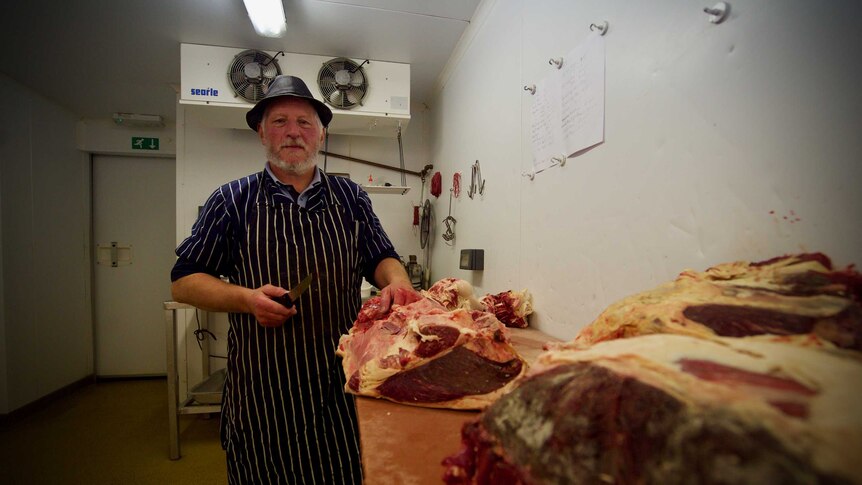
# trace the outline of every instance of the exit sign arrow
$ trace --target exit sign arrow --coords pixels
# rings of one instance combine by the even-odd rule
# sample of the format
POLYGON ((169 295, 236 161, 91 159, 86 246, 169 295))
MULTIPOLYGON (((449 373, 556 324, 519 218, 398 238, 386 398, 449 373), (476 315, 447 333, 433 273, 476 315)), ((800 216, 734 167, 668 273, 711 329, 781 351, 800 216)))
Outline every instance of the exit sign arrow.
POLYGON ((132 150, 159 150, 159 138, 141 137, 131 137, 132 150))

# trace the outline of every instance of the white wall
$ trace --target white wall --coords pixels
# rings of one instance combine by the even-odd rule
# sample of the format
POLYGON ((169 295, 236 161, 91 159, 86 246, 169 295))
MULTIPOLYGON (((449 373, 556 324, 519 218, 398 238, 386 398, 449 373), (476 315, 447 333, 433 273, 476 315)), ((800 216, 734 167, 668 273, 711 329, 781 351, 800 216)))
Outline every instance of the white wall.
POLYGON ((75 119, 74 115, 0 74, 0 90, 5 93, 4 108, 0 113, 0 225, 2 229, 2 282, 2 317, 0 321, 0 413, 7 413, 93 373, 91 306, 89 271, 89 162, 75 147, 75 119))
MULTIPOLYGON (((176 144, 177 174, 177 244, 187 237, 197 216, 198 208, 217 187, 227 182, 262 170, 265 163, 263 148, 257 134, 248 129, 215 128, 200 118, 200 111, 187 109, 178 103, 176 144)), ((406 194, 371 194, 373 207, 396 248, 406 261, 408 254, 419 254, 419 234, 412 228, 413 215, 412 204, 418 204, 421 181, 417 176, 407 175, 405 180, 412 190, 406 194)), ((328 152, 397 167, 399 163, 399 152, 397 138, 333 135, 329 139, 328 152)), ((421 106, 413 106, 410 121, 402 136, 406 169, 418 172, 430 161, 429 124, 426 114, 421 106)), ((181 394, 201 380, 200 353, 191 333, 195 328, 194 313, 185 311, 180 321, 185 323, 186 332, 179 336, 179 349, 185 348, 185 355, 180 355, 179 377, 181 394)), ((348 173, 355 182, 365 185, 370 174, 376 184, 389 183, 401 186, 401 177, 398 172, 340 159, 329 156, 326 169, 330 172, 348 173)), ((226 356, 227 330, 228 326, 226 316, 222 314, 210 315, 210 328, 219 340, 211 343, 211 353, 226 356)), ((223 367, 223 361, 212 360, 212 370, 223 367)))
MULTIPOLYGON (((481 4, 434 104, 432 156, 444 175, 444 193, 457 170, 469 185, 470 163, 479 158, 487 184, 485 196, 472 201, 463 195, 452 207, 457 222, 457 244, 453 250, 435 238, 431 280, 453 275, 473 281, 480 293, 527 288, 534 294, 534 326, 567 340, 615 300, 674 278, 684 268, 704 269, 714 264, 735 260, 758 260, 800 251, 823 251, 839 266, 862 261, 862 194, 856 186, 862 178, 862 94, 858 89, 862 76, 858 52, 862 36, 857 24, 862 8, 857 2, 834 0, 827 2, 760 0, 735 0, 729 20, 719 25, 709 23, 702 5, 680 0, 629 2, 621 0, 546 1, 486 0, 481 4), (529 122, 530 95, 522 89, 549 74, 548 58, 563 56, 587 37, 590 23, 610 22, 606 42, 605 143, 529 180, 520 174, 530 170, 529 122), (481 273, 457 270, 458 250, 470 247, 485 248, 486 270, 481 273)), ((435 205, 438 214, 446 214, 448 202, 442 197, 435 205)))
POLYGON ((76 125, 76 141, 78 149, 86 152, 103 155, 141 156, 152 157, 174 157, 176 152, 176 129, 175 124, 168 122, 162 127, 143 127, 131 125, 118 125, 111 119, 80 119, 76 125), (132 140, 136 137, 158 138, 158 150, 153 150, 136 149, 132 147, 132 140))

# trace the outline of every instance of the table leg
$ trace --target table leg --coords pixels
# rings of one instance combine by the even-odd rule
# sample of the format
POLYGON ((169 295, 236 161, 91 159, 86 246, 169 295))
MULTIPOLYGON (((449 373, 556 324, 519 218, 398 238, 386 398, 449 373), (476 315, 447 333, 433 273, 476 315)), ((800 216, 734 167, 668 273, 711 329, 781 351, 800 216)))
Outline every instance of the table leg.
POLYGON ((176 341, 177 313, 176 309, 165 310, 166 320, 166 332, 167 376, 168 400, 169 450, 169 455, 171 460, 176 460, 180 458, 179 423, 178 408, 179 404, 178 399, 178 382, 176 341))

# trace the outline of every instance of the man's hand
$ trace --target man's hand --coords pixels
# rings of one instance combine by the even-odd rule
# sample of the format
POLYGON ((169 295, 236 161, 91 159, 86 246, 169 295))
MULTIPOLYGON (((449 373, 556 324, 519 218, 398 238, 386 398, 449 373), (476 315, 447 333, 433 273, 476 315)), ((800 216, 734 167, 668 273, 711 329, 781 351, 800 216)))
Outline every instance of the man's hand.
POLYGON ((247 288, 223 281, 206 273, 194 273, 173 281, 171 289, 173 298, 178 302, 187 303, 199 308, 209 311, 253 314, 260 324, 267 327, 273 327, 283 325, 287 319, 297 314, 296 308, 287 308, 271 299, 275 297, 279 297, 287 293, 285 289, 269 284, 256 289, 247 288))
POLYGON ((269 327, 275 327, 283 325, 287 319, 292 317, 298 313, 295 307, 287 308, 281 304, 272 300, 273 297, 279 297, 287 293, 287 290, 270 284, 268 284, 250 292, 246 298, 246 304, 248 308, 248 313, 252 314, 262 326, 269 327))
POLYGON ((421 296, 412 286, 409 281, 400 280, 396 280, 387 286, 381 289, 380 295, 381 301, 381 305, 380 309, 384 314, 389 311, 390 307, 394 305, 405 305, 420 300, 421 296))
POLYGON ((380 261, 375 269, 374 276, 374 281, 381 290, 380 296, 381 300, 381 305, 380 309, 384 314, 389 311, 391 306, 396 305, 405 305, 417 301, 421 299, 421 295, 413 289, 412 285, 406 271, 399 260, 394 258, 385 258, 380 261))

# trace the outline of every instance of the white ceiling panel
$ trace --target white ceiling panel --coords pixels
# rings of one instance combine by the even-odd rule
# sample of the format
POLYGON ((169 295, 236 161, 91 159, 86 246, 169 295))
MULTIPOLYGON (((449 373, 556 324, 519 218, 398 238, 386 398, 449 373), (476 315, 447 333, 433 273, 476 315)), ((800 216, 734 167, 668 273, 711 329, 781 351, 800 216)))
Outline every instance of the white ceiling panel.
POLYGON ((179 43, 191 43, 409 63, 411 67, 411 100, 416 103, 429 101, 434 85, 480 0, 354 0, 338 1, 316 0, 284 0, 288 26, 287 36, 278 40, 255 35, 241 0, 164 0, 130 1, 77 0, 73 2, 8 2, 0 19, 0 72, 84 118, 106 118, 116 111, 158 114, 170 120, 175 119, 175 87, 180 84, 179 43))

